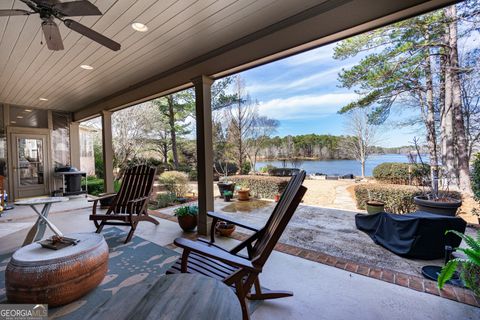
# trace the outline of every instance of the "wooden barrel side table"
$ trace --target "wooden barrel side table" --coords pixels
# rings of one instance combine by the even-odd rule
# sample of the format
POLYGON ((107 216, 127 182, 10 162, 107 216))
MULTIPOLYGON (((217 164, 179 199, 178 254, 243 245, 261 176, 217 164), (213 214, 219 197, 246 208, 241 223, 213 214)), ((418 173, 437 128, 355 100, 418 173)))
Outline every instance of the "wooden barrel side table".
POLYGON ((18 303, 38 303, 47 304, 51 307, 67 304, 78 299, 99 285, 107 273, 108 267, 109 248, 102 235, 91 233, 80 233, 67 236, 80 240, 79 244, 58 250, 44 249, 39 243, 34 243, 21 248, 14 253, 6 269, 5 279, 6 283, 6 294, 9 302, 18 303))

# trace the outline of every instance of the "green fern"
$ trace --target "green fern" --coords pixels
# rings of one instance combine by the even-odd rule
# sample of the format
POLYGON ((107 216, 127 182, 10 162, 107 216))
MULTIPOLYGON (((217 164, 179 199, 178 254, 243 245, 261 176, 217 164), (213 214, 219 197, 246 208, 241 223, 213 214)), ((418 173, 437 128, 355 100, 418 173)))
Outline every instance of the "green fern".
POLYGON ((477 276, 472 277, 472 275, 478 274, 478 270, 480 270, 480 231, 478 231, 476 239, 472 237, 453 230, 448 230, 445 234, 452 233, 463 239, 469 248, 457 248, 455 249, 462 252, 468 257, 465 259, 458 258, 448 261, 442 269, 437 281, 438 286, 441 290, 446 282, 451 279, 458 266, 462 269, 461 277, 465 284, 477 294, 480 290, 478 287, 478 281, 472 280, 477 278, 477 276))
MULTIPOLYGON (((445 234, 451 233, 455 234, 464 240, 468 246, 477 251, 480 251, 480 241, 475 239, 472 237, 459 232, 454 230, 447 230, 445 234)), ((479 235, 480 237, 480 232, 477 236, 477 239, 479 235)))
POLYGON ((453 275, 456 270, 458 263, 462 262, 462 259, 453 259, 448 261, 446 265, 443 267, 439 276, 437 282, 439 288, 442 289, 446 282, 451 279, 453 275))

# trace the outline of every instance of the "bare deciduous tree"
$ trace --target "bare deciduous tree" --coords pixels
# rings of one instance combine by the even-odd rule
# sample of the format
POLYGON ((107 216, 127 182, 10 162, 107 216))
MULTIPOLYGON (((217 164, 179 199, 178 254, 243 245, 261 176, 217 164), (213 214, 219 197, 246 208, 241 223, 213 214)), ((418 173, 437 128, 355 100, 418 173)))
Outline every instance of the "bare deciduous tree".
POLYGON ((369 122, 368 111, 365 109, 355 109, 350 111, 346 115, 347 119, 346 124, 346 132, 353 137, 347 141, 349 150, 350 150, 352 157, 361 162, 361 174, 362 178, 365 177, 365 163, 372 151, 372 148, 376 142, 377 130, 377 126, 369 122))
POLYGON ((129 159, 135 158, 145 147, 147 141, 145 138, 146 133, 152 128, 152 109, 150 104, 144 103, 145 104, 138 105, 115 112, 112 115, 112 132, 114 155, 114 166, 120 169, 119 177, 127 165, 129 159))
POLYGON ((252 169, 255 174, 256 171, 256 165, 258 156, 260 152, 266 145, 266 143, 271 135, 275 132, 279 125, 279 123, 277 120, 255 114, 254 116, 252 129, 251 134, 248 140, 248 150, 247 154, 250 161, 252 165, 252 169))
POLYGON ((239 172, 242 171, 248 152, 248 139, 252 133, 254 127, 255 119, 257 115, 257 102, 251 99, 245 89, 245 85, 244 80, 239 76, 234 77, 234 94, 238 97, 238 101, 230 106, 225 108, 225 120, 228 125, 228 140, 232 147, 232 155, 238 167, 239 172))

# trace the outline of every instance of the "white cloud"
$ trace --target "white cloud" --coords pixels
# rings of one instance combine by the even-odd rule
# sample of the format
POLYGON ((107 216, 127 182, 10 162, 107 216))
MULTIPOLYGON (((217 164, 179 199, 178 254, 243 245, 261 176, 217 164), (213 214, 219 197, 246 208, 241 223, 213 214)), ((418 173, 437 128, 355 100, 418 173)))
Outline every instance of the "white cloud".
POLYGON ((286 81, 284 80, 275 82, 275 81, 267 83, 255 83, 248 85, 246 89, 250 93, 255 93, 266 92, 276 90, 306 90, 324 85, 337 84, 337 76, 339 72, 343 69, 347 69, 354 65, 349 64, 335 67, 312 74, 308 76, 304 76, 297 80, 286 81))
POLYGON ((320 118, 337 113, 343 106, 359 97, 353 93, 330 93, 332 94, 308 95, 294 96, 283 99, 275 99, 264 102, 260 102, 259 107, 259 114, 267 116, 279 120, 309 119, 316 118, 320 118))
POLYGON ((323 47, 312 50, 290 57, 285 60, 286 63, 292 66, 296 66, 300 65, 320 62, 321 63, 327 62, 333 59, 333 45, 328 45, 323 47))

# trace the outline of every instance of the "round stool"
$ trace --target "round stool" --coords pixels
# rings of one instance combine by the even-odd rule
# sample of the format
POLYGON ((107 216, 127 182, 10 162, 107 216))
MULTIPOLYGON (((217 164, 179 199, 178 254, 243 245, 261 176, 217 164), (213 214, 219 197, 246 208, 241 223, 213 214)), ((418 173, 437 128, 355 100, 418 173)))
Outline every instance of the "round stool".
POLYGON ((5 271, 6 294, 9 302, 18 303, 38 303, 47 304, 51 307, 67 304, 81 297, 100 284, 107 272, 108 266, 109 249, 102 235, 91 233, 68 234, 67 237, 78 239, 80 243, 58 250, 45 249, 39 243, 33 243, 21 248, 14 253, 5 271))

